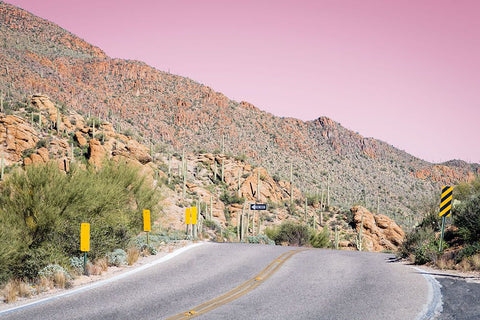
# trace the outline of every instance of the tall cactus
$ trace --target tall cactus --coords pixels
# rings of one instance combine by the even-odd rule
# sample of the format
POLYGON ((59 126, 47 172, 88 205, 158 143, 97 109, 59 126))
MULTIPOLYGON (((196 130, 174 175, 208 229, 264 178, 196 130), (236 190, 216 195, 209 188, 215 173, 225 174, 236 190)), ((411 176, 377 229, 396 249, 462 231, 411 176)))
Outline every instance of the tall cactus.
POLYGON ((241 196, 241 189, 240 191, 241 187, 241 176, 242 168, 240 168, 238 172, 238 186, 237 191, 239 199, 241 196))
POLYGON ((4 177, 4 171, 5 167, 4 160, 4 154, 2 151, 1 158, 1 167, 0 180, 3 181, 4 177))
POLYGON ((362 251, 363 247, 363 215, 362 213, 361 220, 360 229, 356 237, 355 238, 355 243, 358 250, 358 251, 362 251))
POLYGON ((307 196, 305 196, 304 212, 304 218, 306 224, 307 222, 308 217, 307 212, 307 196))
POLYGON ((213 196, 211 196, 210 199, 210 219, 213 219, 213 196))
POLYGON ((221 182, 224 182, 224 168, 225 170, 224 165, 224 159, 222 159, 221 162, 221 182))
POLYGON ((338 227, 339 226, 335 225, 335 249, 338 250, 339 248, 339 232, 338 227))
POLYGON ((330 174, 328 174, 327 179, 327 187, 326 204, 327 208, 330 207, 330 174))
POLYGON ((171 182, 171 156, 169 153, 167 157, 168 164, 167 177, 168 175, 167 182, 169 186, 171 182))
POLYGON ((182 155, 182 171, 183 181, 182 196, 184 200, 186 196, 186 188, 187 168, 185 156, 185 152, 183 150, 182 155))
POLYGON ((290 204, 293 204, 293 165, 294 164, 290 163, 290 204))
POLYGON ((257 173, 257 194, 256 192, 257 198, 257 202, 260 201, 260 171, 258 168, 257 173))
POLYGON ((60 111, 58 107, 56 109, 57 113, 56 120, 56 127, 57 135, 59 134, 60 120, 60 111))

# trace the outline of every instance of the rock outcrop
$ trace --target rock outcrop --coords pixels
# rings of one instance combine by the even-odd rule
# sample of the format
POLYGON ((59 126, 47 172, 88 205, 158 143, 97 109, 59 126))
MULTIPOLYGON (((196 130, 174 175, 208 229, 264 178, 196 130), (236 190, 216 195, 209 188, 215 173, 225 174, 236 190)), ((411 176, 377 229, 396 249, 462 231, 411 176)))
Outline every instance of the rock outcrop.
POLYGON ((362 216, 363 218, 363 244, 365 247, 366 251, 396 251, 403 241, 405 234, 401 227, 397 225, 394 221, 385 215, 379 214, 374 214, 370 212, 365 208, 361 206, 356 206, 350 209, 354 216, 354 221, 357 232, 359 232, 362 224, 362 216))

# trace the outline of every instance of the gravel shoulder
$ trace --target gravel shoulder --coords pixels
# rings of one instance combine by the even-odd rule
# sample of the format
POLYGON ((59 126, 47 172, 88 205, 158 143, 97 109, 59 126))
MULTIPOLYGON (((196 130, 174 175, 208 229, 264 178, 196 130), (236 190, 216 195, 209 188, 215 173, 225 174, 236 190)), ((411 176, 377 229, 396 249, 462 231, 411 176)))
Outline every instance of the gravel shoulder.
POLYGON ((480 272, 462 272, 454 270, 439 270, 424 266, 417 266, 417 268, 434 277, 439 283, 441 287, 442 301, 442 313, 435 319, 440 320, 453 320, 451 319, 461 320, 480 319, 480 305, 478 302, 480 299, 480 272))
POLYGON ((195 242, 183 240, 181 241, 173 242, 162 245, 158 248, 158 253, 155 255, 140 257, 137 262, 130 266, 125 265, 118 267, 113 266, 108 268, 108 270, 99 275, 94 275, 86 276, 84 275, 78 276, 70 282, 71 286, 67 289, 62 289, 54 288, 48 291, 36 294, 29 298, 18 298, 18 300, 12 303, 5 303, 4 301, 0 301, 0 312, 32 303, 72 291, 98 282, 122 275, 123 274, 152 263, 173 253, 177 250, 193 244, 195 242))

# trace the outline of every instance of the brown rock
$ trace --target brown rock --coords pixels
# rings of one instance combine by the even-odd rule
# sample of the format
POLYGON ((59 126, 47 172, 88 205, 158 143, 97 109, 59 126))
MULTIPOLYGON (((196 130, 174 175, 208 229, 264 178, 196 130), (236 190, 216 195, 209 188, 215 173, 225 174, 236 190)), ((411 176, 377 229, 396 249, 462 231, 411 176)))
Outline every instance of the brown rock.
POLYGON ((38 149, 37 152, 38 154, 42 159, 44 163, 48 162, 50 157, 49 156, 49 151, 45 148, 41 147, 43 148, 38 149))
POLYGON ((367 251, 380 251, 387 250, 396 251, 403 241, 405 234, 401 228, 390 218, 384 215, 374 215, 365 208, 360 206, 356 206, 350 209, 354 216, 354 221, 358 232, 360 229, 363 216, 363 229, 362 233, 364 238, 363 242, 367 251))
POLYGON ((6 164, 8 165, 22 161, 22 155, 25 150, 28 149, 34 148, 38 139, 37 135, 35 131, 28 122, 21 118, 11 115, 3 116, 5 115, 0 115, 0 152, 4 154, 6 164))
POLYGON ((84 146, 88 143, 86 139, 80 131, 77 131, 74 136, 76 141, 78 142, 80 146, 84 146))
POLYGON ((88 154, 89 162, 90 163, 98 167, 99 167, 103 164, 102 163, 106 156, 105 150, 99 141, 95 139, 91 139, 89 142, 88 154))

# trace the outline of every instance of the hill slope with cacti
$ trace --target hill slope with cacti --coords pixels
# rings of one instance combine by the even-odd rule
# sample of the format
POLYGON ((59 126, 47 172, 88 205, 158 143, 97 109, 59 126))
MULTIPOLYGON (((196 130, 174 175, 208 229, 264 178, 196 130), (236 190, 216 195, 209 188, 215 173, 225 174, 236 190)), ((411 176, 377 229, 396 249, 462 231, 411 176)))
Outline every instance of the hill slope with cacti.
MULTIPOLYGON (((265 112, 246 102, 234 101, 206 86, 187 78, 157 70, 141 62, 110 58, 100 49, 89 44, 54 24, 0 1, 0 98, 2 112, 8 115, 23 110, 31 117, 31 97, 38 93, 48 95, 61 112, 67 113, 71 110, 88 119, 111 123, 111 128, 128 138, 133 137, 155 152, 166 156, 174 154, 225 154, 230 158, 246 159, 254 165, 263 167, 270 172, 275 181, 291 181, 300 194, 328 198, 329 204, 346 209, 357 203, 386 214, 405 226, 415 223, 418 205, 439 192, 441 185, 472 180, 480 171, 480 165, 454 161, 441 164, 432 164, 412 156, 382 141, 364 137, 349 130, 329 118, 323 117, 306 122, 290 118, 281 118, 265 112)), ((5 159, 7 165, 14 165, 14 159, 5 159)), ((7 145, 3 140, 2 149, 7 145)))

